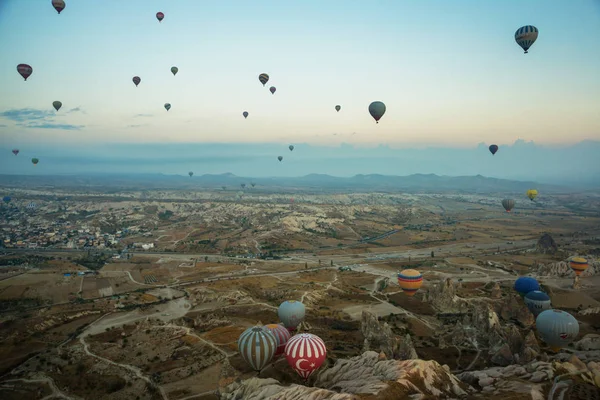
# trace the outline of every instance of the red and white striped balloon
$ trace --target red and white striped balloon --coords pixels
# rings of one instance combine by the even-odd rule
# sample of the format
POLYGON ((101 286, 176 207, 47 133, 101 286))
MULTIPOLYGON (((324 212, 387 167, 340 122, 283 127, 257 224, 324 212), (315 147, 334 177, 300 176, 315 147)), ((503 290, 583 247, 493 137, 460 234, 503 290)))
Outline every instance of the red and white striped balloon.
POLYGON ((279 324, 269 324, 265 326, 275 337, 277 342, 277 347, 274 358, 285 352, 285 347, 287 343, 291 336, 290 332, 283 326, 279 324))
POLYGON ((322 339, 315 335, 308 333, 302 333, 294 336, 289 339, 285 348, 285 352, 288 363, 298 374, 306 380, 322 365, 326 358, 326 346, 322 339))

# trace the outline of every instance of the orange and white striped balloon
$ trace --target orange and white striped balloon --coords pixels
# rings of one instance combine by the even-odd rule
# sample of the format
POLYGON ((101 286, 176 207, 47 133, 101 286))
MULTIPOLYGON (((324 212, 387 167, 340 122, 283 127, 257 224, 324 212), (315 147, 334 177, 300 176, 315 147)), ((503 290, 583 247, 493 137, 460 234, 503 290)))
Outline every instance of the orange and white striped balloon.
POLYGON ((580 276, 589 266, 588 262, 585 258, 579 257, 572 257, 570 260, 570 266, 577 276, 580 276))

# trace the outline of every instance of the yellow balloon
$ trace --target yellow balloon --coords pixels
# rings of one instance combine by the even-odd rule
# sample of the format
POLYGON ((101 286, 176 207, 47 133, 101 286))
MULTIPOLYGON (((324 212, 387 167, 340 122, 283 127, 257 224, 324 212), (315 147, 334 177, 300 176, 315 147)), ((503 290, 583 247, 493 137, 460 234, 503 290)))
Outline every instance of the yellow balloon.
POLYGON ((538 195, 538 191, 534 189, 531 189, 527 191, 526 194, 529 199, 533 201, 537 196, 538 195))

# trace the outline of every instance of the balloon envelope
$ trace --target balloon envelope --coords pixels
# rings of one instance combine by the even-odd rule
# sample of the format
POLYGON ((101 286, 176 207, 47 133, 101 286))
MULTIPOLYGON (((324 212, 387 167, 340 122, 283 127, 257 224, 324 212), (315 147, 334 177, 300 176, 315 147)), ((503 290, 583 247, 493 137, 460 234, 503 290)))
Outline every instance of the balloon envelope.
POLYGON ((370 104, 368 110, 371 115, 375 120, 377 124, 381 118, 385 113, 386 111, 386 107, 384 103, 379 101, 375 101, 370 104))
POLYGON ((299 323, 302 322, 305 316, 305 306, 301 302, 293 300, 282 302, 278 309, 278 315, 280 320, 283 324, 288 330, 295 330, 299 323))
POLYGON ((243 114, 244 118, 247 118, 249 114, 247 111, 244 111, 243 114))
POLYGON ((171 66, 171 71, 173 75, 176 75, 178 71, 178 68, 174 66, 172 68, 171 66))
POLYGON ((33 70, 31 66, 27 64, 19 64, 17 67, 17 69, 18 73, 24 78, 25 82, 31 74, 32 74, 33 70))
POLYGON ((549 296, 545 293, 538 290, 533 290, 525 295, 524 301, 529 310, 537 317, 540 313, 546 310, 551 309, 551 300, 549 296))
POLYGON ((137 87, 141 81, 141 78, 138 76, 134 76, 132 79, 133 82, 136 86, 137 87))
POLYGON ((19 155, 17 154, 21 151, 17 149, 13 149, 12 152, 14 155, 19 155))
POLYGON ((413 297, 422 285, 423 281, 423 277, 417 270, 411 269, 406 269, 398 273, 398 282, 400 287, 406 295, 413 297))
POLYGON ((157 12, 156 17, 160 23, 164 18, 164 13, 160 12, 157 12))
POLYGON ((495 155, 495 154, 498 150, 498 146, 494 144, 493 144, 489 146, 489 151, 493 154, 491 155, 495 155))
POLYGON ((518 29, 515 33, 515 40, 519 46, 523 48, 525 54, 528 53, 528 50, 533 44, 536 40, 539 32, 537 28, 531 25, 527 25, 529 26, 524 26, 518 29))
POLYGON ((277 347, 277 343, 275 338, 269 330, 262 326, 255 326, 247 329, 241 334, 238 340, 238 350, 243 359, 256 371, 260 371, 270 362, 274 355, 277 347))
POLYGON ((579 257, 572 257, 570 260, 570 266, 577 276, 580 276, 589 266, 588 262, 585 258, 579 257))
POLYGON ((259 76, 259 81, 265 86, 266 84, 269 80, 269 75, 265 73, 261 73, 259 76))
POLYGON ((166 103, 165 102, 164 107, 168 112, 170 110, 171 106, 171 104, 170 103, 166 103))
POLYGON ((62 106, 62 102, 58 101, 54 101, 52 104, 56 111, 60 111, 59 110, 62 106))
POLYGON ((284 354, 286 345, 291 336, 290 332, 283 326, 279 324, 269 324, 264 327, 267 329, 275 336, 276 342, 277 347, 275 352, 274 357, 284 354))
POLYGON ((514 200, 510 199, 503 199, 502 202, 501 202, 506 211, 509 212, 514 208, 515 202, 514 200))
POLYGON ((9 203, 11 199, 11 197, 9 196, 5 196, 4 195, 3 200, 5 203, 9 203))
POLYGON ((552 309, 541 312, 536 319, 536 328, 542 340, 550 346, 555 352, 566 346, 575 340, 579 333, 579 322, 570 314, 560 310, 552 309))
POLYGON ((294 146, 293 145, 289 145, 288 147, 290 151, 293 151, 294 150, 294 146))
POLYGON ((191 171, 187 173, 190 175, 188 176, 192 177, 193 176, 193 172, 191 171))
POLYGON ((538 193, 538 191, 534 189, 531 189, 526 192, 527 197, 532 201, 537 197, 538 193))
POLYGON ((341 106, 340 105, 336 105, 335 108, 338 113, 341 109, 341 106))
POLYGON ((271 89, 269 89, 272 94, 274 94, 276 92, 276 88, 273 86, 271 87, 269 88, 271 89))
POLYGON ((532 291, 539 291, 540 287, 538 281, 531 277, 527 277, 523 276, 525 277, 520 277, 515 281, 514 288, 521 296, 525 296, 527 294, 532 291))
POLYGON ((322 365, 326 358, 327 351, 326 346, 322 339, 315 335, 308 333, 304 333, 293 336, 289 339, 285 347, 285 352, 288 363, 298 374, 306 380, 322 365))
POLYGON ((282 156, 278 156, 278 160, 281 162, 283 158, 282 156))
POLYGON ((62 0, 52 0, 52 4, 55 9, 58 13, 59 14, 63 11, 66 6, 64 1, 62 0))

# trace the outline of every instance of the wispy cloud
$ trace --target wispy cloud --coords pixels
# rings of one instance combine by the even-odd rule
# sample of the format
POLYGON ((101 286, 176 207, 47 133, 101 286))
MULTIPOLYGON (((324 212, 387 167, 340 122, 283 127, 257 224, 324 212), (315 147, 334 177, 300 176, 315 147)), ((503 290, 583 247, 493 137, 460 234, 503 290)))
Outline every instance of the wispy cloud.
POLYGON ((79 112, 84 114, 88 114, 79 106, 74 108, 73 108, 67 111, 66 113, 74 113, 79 112))
POLYGON ((42 123, 38 124, 34 123, 30 123, 25 126, 29 128, 50 129, 72 130, 79 130, 85 127, 86 126, 80 125, 62 124, 46 123, 42 123))
POLYGON ((44 120, 52 118, 54 116, 54 112, 49 110, 40 110, 28 108, 19 109, 7 110, 0 113, 0 117, 6 119, 19 123, 44 120))
POLYGON ((143 114, 138 114, 133 117, 152 117, 155 115, 151 114, 147 114, 141 113, 143 114))
MULTIPOLYGON (((62 124, 55 123, 54 117, 57 115, 52 110, 43 110, 28 108, 24 108, 22 109, 13 109, 0 112, 0 118, 9 120, 14 122, 19 126, 27 128, 50 129, 73 130, 79 130, 83 128, 83 125, 62 124)), ((79 106, 67 112, 83 112, 79 106)))

